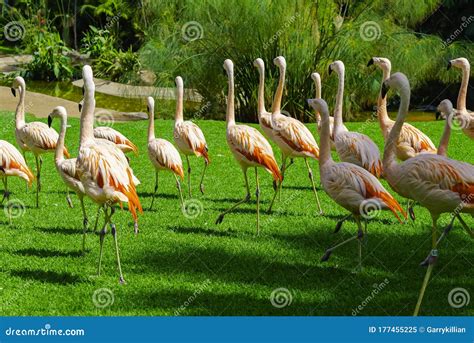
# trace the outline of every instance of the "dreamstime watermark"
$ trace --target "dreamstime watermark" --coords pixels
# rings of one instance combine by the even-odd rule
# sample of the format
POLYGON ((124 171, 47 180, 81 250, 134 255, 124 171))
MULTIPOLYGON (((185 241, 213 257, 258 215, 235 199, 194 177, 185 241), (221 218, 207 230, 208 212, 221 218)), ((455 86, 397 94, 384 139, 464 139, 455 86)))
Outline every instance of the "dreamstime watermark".
POLYGON ((379 24, 377 22, 373 21, 366 21, 360 26, 359 33, 361 38, 365 41, 373 41, 379 39, 381 35, 381 28, 379 24))
POLYGON ((195 21, 189 21, 184 24, 181 29, 182 38, 186 41, 189 42, 204 38, 204 31, 202 26, 199 22, 195 21))
POLYGON ((209 285, 212 281, 210 279, 206 279, 202 284, 200 284, 198 288, 194 291, 192 295, 188 297, 188 298, 179 308, 175 310, 174 315, 177 316, 181 315, 181 313, 185 311, 195 300, 209 285))
POLYGON ((4 33, 5 39, 9 41, 14 42, 18 41, 24 38, 26 31, 25 27, 21 22, 17 21, 11 21, 4 26, 4 33))
POLYGON ((202 202, 196 199, 189 199, 184 201, 183 205, 182 212, 184 216, 185 217, 189 219, 195 219, 203 214, 203 206, 202 202))
POLYGON ((460 214, 463 209, 466 205, 469 205, 474 198, 474 193, 469 193, 468 195, 464 194, 461 195, 461 201, 451 214, 451 217, 454 217, 460 214))
POLYGON ((108 30, 109 29, 120 20, 121 14, 121 12, 118 12, 118 14, 113 16, 114 17, 107 16, 106 19, 107 23, 105 24, 104 28, 108 30))
POLYGON ((49 323, 44 325, 44 327, 35 329, 27 329, 23 328, 21 329, 17 329, 10 327, 5 330, 5 335, 8 336, 85 336, 85 329, 53 329, 49 323))
POLYGON ((272 305, 273 306, 277 308, 283 308, 291 305, 293 298, 292 293, 286 288, 281 287, 283 288, 278 288, 273 290, 270 295, 270 301, 272 305))
POLYGON ((277 40, 284 32, 287 29, 293 24, 300 15, 300 13, 296 13, 296 14, 292 16, 284 23, 283 27, 276 32, 268 41, 263 44, 263 49, 265 50, 277 40))
POLYGON ((95 290, 92 296, 92 301, 95 306, 96 307, 102 309, 107 307, 113 305, 114 301, 114 296, 113 291, 107 288, 100 288, 95 290))
POLYGON ((95 120, 99 127, 100 126, 105 126, 110 127, 114 126, 115 122, 115 118, 113 114, 106 110, 104 111, 100 111, 95 114, 95 120))
POLYGON ((445 40, 443 41, 443 45, 442 49, 446 48, 458 38, 462 33, 474 20, 474 16, 470 16, 468 17, 464 16, 462 17, 461 18, 462 22, 458 28, 445 40))
POLYGON ((352 316, 357 316, 360 312, 364 310, 364 309, 384 288, 388 285, 390 281, 386 278, 380 283, 377 283, 373 284, 373 288, 371 292, 356 308, 352 310, 352 316))
POLYGON ((464 288, 459 287, 455 288, 454 288, 449 292, 448 297, 448 302, 451 307, 458 309, 466 306, 469 305, 470 301, 470 295, 468 291, 464 288))
POLYGON ((367 199, 362 201, 359 207, 359 212, 363 218, 368 219, 372 219, 376 217, 382 209, 380 201, 379 201, 374 198, 370 198, 372 199, 367 199))
POLYGON ((471 119, 469 114, 465 113, 456 113, 453 109, 453 113, 449 115, 448 116, 447 118, 448 124, 452 130, 461 130, 469 128, 471 124, 471 119))
POLYGON ((4 214, 12 219, 15 219, 20 217, 24 215, 26 211, 26 208, 24 204, 21 200, 17 199, 12 199, 7 202, 4 206, 4 214))

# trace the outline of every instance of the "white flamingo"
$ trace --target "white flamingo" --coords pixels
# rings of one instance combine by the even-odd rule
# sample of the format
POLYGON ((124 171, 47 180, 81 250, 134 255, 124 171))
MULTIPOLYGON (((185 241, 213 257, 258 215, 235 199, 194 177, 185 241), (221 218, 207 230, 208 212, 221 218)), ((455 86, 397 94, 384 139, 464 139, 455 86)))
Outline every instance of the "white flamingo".
MULTIPOLYGON (((30 151, 34 154, 36 163, 37 178, 36 201, 36 207, 39 207, 39 193, 41 189, 41 174, 42 160, 41 155, 50 152, 54 152, 56 148, 56 143, 58 139, 58 133, 43 122, 25 122, 25 106, 26 84, 24 80, 20 75, 14 79, 11 89, 13 95, 16 96, 17 90, 19 94, 19 102, 16 109, 15 118, 16 125, 15 134, 16 140, 18 145, 23 152, 30 151)), ((64 148, 64 153, 69 159, 69 154, 66 148, 64 148)))
POLYGON ((380 179, 382 172, 382 164, 378 147, 368 136, 357 132, 344 132, 342 129, 342 113, 344 84, 345 68, 342 61, 335 61, 329 65, 329 75, 333 71, 337 73, 339 79, 334 114, 334 139, 337 153, 342 161, 355 164, 365 169, 380 179))
POLYGON ((462 80, 457 100, 457 110, 455 116, 461 126, 463 131, 466 135, 472 139, 474 139, 474 112, 467 110, 466 106, 466 102, 467 92, 470 74, 470 65, 469 61, 465 58, 457 58, 449 61, 447 68, 448 70, 452 67, 458 68, 462 70, 462 80))
POLYGON ((321 139, 320 144, 321 144, 319 164, 322 185, 327 194, 338 204, 350 212, 356 221, 358 228, 358 234, 328 249, 322 259, 322 261, 327 261, 334 250, 358 238, 359 246, 359 263, 358 268, 361 269, 361 256, 362 252, 361 245, 364 233, 362 229, 361 221, 361 217, 365 219, 368 217, 368 211, 375 209, 392 211, 396 217, 400 222, 399 212, 405 217, 407 217, 400 205, 392 195, 385 189, 377 178, 366 170, 354 164, 345 162, 338 163, 334 162, 331 156, 330 145, 330 124, 328 108, 326 102, 322 99, 309 99, 308 104, 322 115, 321 139))
MULTIPOLYGON (((313 174, 308 162, 308 158, 319 159, 319 148, 313 136, 308 128, 301 122, 296 119, 289 116, 285 116, 281 114, 281 103, 285 81, 286 61, 282 55, 274 59, 274 64, 278 66, 280 71, 279 82, 272 106, 272 116, 271 114, 272 123, 273 139, 280 149, 282 154, 282 163, 281 172, 283 180, 278 187, 278 192, 280 194, 285 175, 287 158, 303 158, 308 170, 308 174, 319 211, 319 215, 323 213, 315 185, 313 174)), ((269 207, 270 212, 277 194, 276 192, 269 207)))
POLYGON ((204 187, 203 182, 206 169, 210 162, 210 159, 208 153, 208 147, 202 130, 194 123, 190 121, 183 121, 183 101, 184 87, 182 78, 179 75, 175 80, 177 88, 177 98, 174 129, 174 140, 180 152, 184 154, 186 158, 188 169, 188 193, 190 198, 192 194, 191 189, 191 168, 189 160, 189 156, 193 156, 202 157, 204 160, 204 167, 201 178, 200 185, 200 190, 203 195, 204 193, 204 187))
POLYGON ((384 157, 384 174, 391 187, 402 196, 413 199, 430 212, 432 219, 432 249, 429 255, 422 264, 428 267, 415 309, 414 315, 418 315, 423 297, 432 271, 438 255, 437 246, 439 242, 451 229, 452 221, 441 237, 437 239, 437 222, 440 215, 446 213, 458 214, 462 212, 474 214, 474 170, 474 165, 434 154, 420 154, 399 164, 396 159, 396 143, 399 138, 402 127, 407 114, 410 100, 410 88, 409 81, 403 73, 396 73, 382 83, 382 97, 385 97, 389 87, 399 91, 401 100, 396 122, 391 131, 385 146, 384 157))
POLYGON ((98 270, 100 276, 104 238, 107 231, 107 225, 110 224, 111 232, 115 243, 116 257, 120 276, 119 280, 121 283, 125 282, 121 267, 116 226, 111 220, 114 212, 113 204, 126 202, 134 220, 137 221, 137 210, 143 212, 137 195, 133 178, 133 172, 129 166, 124 154, 112 144, 98 144, 93 135, 94 112, 95 104, 94 94, 95 88, 91 66, 85 65, 83 69, 84 89, 85 93, 84 106, 81 115, 80 146, 76 164, 77 173, 87 196, 103 207, 105 218, 104 225, 100 233, 100 246, 98 270))
POLYGON ((150 210, 152 209, 155 197, 158 190, 158 171, 171 171, 175 178, 180 200, 182 210, 184 210, 184 204, 180 181, 179 181, 178 177, 182 179, 184 178, 184 174, 181 157, 177 149, 167 140, 159 138, 155 138, 154 125, 154 99, 151 97, 147 97, 147 107, 149 115, 148 140, 148 156, 155 169, 155 185, 150 206, 150 210))
POLYGON ((271 173, 275 181, 282 182, 282 177, 274 156, 271 146, 262 134, 258 130, 246 125, 239 125, 235 123, 234 100, 234 79, 233 62, 229 59, 224 60, 224 69, 226 70, 228 78, 228 89, 226 119, 227 124, 226 135, 228 145, 235 159, 241 167, 244 177, 247 193, 244 199, 239 201, 228 209, 220 214, 216 221, 216 225, 222 223, 224 216, 238 207, 250 200, 250 191, 247 174, 248 168, 255 168, 256 188, 256 203, 257 221, 256 230, 258 236, 260 228, 260 191, 257 167, 261 167, 271 173))

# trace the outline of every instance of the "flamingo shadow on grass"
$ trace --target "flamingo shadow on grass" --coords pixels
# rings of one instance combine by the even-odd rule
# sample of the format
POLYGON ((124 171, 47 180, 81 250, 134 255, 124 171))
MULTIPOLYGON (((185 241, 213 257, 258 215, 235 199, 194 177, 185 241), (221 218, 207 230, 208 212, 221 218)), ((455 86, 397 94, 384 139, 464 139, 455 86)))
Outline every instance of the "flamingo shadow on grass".
MULTIPOLYGON (((75 228, 58 226, 50 227, 38 227, 36 226, 32 229, 46 233, 56 234, 71 235, 82 235, 83 233, 83 229, 79 227, 75 228)), ((80 223, 78 223, 78 226, 80 226, 80 223)))
POLYGON ((196 234, 205 236, 224 237, 236 237, 239 232, 233 229, 224 230, 220 229, 209 228, 193 227, 175 226, 173 227, 169 227, 169 230, 177 233, 184 234, 196 234))
POLYGON ((49 249, 35 248, 25 248, 27 249, 22 249, 14 251, 14 255, 15 254, 23 256, 32 256, 44 258, 55 257, 81 257, 83 256, 83 252, 79 250, 77 251, 62 251, 49 249))
POLYGON ((80 276, 65 272, 60 272, 60 273, 52 271, 36 270, 23 269, 21 270, 14 270, 9 273, 15 277, 19 277, 23 279, 38 281, 47 283, 64 285, 67 284, 75 284, 85 282, 80 276))

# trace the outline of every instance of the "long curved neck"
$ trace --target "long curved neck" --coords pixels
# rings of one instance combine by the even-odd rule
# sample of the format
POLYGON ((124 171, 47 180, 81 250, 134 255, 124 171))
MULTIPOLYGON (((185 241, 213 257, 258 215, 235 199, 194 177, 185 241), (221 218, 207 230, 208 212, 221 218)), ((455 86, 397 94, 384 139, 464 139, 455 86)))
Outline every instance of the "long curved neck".
MULTIPOLYGON (((382 99, 381 90, 379 93, 377 104, 377 115, 379 122, 380 125, 382 129, 385 129, 390 122, 390 119, 388 115, 387 108, 387 101, 386 97, 382 99)), ((390 77, 390 70, 387 68, 382 68, 383 72, 382 83, 390 77)))
POLYGON ((330 135, 329 114, 326 110, 326 113, 322 113, 321 121, 320 144, 319 159, 319 163, 320 167, 329 162, 332 162, 331 150, 330 135))
POLYGON ((457 100, 457 110, 462 111, 466 111, 466 99, 469 80, 470 72, 470 66, 463 66, 462 71, 462 81, 459 92, 457 100))
MULTIPOLYGON (((316 99, 321 99, 321 84, 320 80, 316 80, 318 81, 315 81, 315 95, 316 99)), ((315 114, 316 122, 319 123, 321 122, 321 117, 320 113, 316 110, 315 109, 315 114)))
POLYGON ((148 135, 148 141, 151 141, 155 139, 154 122, 154 108, 149 108, 149 116, 148 135))
POLYGON ((397 118, 391 130, 385 145, 384 151, 383 162, 384 169, 392 166, 397 163, 396 160, 396 147, 400 134, 403 125, 409 108, 410 95, 410 91, 405 91, 400 94, 401 98, 397 118))
POLYGON ((337 134, 342 128, 342 108, 343 104, 344 82, 344 73, 342 70, 338 75, 339 79, 338 80, 338 88, 336 98, 336 102, 334 116, 334 123, 333 134, 335 138, 337 134))
POLYGON ((84 101, 81 114, 80 140, 80 145, 84 144, 85 142, 94 138, 93 134, 94 116, 95 106, 94 89, 92 86, 91 88, 87 87, 85 91, 84 97, 84 101))
POLYGON ((60 162, 60 161, 64 160, 64 156, 63 151, 64 153, 65 138, 67 127, 67 119, 65 116, 61 116, 60 121, 61 119, 61 124, 58 141, 57 142, 55 153, 55 159, 56 163, 60 162))
POLYGON ((447 156, 449 142, 451 133, 451 129, 450 120, 452 120, 452 115, 448 114, 445 125, 444 129, 438 148, 437 154, 443 156, 447 156))
POLYGON ((228 73, 228 89, 227 106, 226 117, 227 127, 228 127, 235 124, 235 118, 234 97, 234 80, 233 73, 228 73))
POLYGON ((266 112, 265 105, 265 98, 264 100, 265 94, 264 90, 265 82, 265 73, 264 68, 258 67, 259 73, 259 78, 258 99, 258 115, 260 119, 260 117, 262 113, 266 112))
POLYGON ((182 122, 183 120, 183 100, 184 90, 182 86, 181 85, 177 87, 177 100, 176 105, 175 122, 182 122))
POLYGON ((19 101, 17 107, 16 106, 15 119, 16 129, 18 129, 24 126, 25 124, 25 95, 26 91, 25 87, 21 86, 19 88, 19 101))
POLYGON ((273 114, 278 113, 280 113, 281 109, 281 101, 282 99, 285 80, 285 75, 286 71, 284 67, 280 67, 280 72, 279 81, 272 106, 272 112, 273 114))

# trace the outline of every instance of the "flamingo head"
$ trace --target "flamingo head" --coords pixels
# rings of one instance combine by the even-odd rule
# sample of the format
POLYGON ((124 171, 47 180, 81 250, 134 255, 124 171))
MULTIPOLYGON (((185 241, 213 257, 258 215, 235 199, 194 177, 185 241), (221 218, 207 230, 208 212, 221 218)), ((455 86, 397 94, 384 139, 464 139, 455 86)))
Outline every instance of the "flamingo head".
POLYGON ((330 76, 333 71, 340 75, 344 74, 345 68, 344 64, 342 61, 338 60, 331 63, 328 68, 328 73, 330 76))
POLYGON ((286 67, 286 61, 284 57, 282 56, 278 56, 273 60, 274 64, 280 68, 281 69, 285 69, 286 67))
POLYGON ((460 68, 463 69, 467 68, 470 69, 470 65, 468 60, 465 58, 461 57, 461 58, 454 59, 449 61, 447 66, 447 70, 448 70, 452 67, 460 68))
POLYGON ((12 94, 16 97, 16 90, 22 91, 25 90, 26 86, 25 80, 20 76, 16 76, 12 83, 11 90, 12 94))
POLYGON ((67 119, 67 113, 66 109, 62 106, 56 106, 48 116, 48 125, 50 128, 52 123, 53 119, 54 118, 58 118, 67 119))
POLYGON ((436 116, 436 120, 440 119, 441 118, 448 118, 450 114, 454 112, 452 102, 448 99, 443 99, 437 107, 436 116))
POLYGON ((385 98, 387 93, 390 88, 392 88, 398 91, 401 95, 404 94, 409 96, 410 94, 410 85, 408 79, 405 74, 401 73, 402 72, 397 72, 390 77, 382 83, 382 87, 381 92, 382 98, 385 98))

